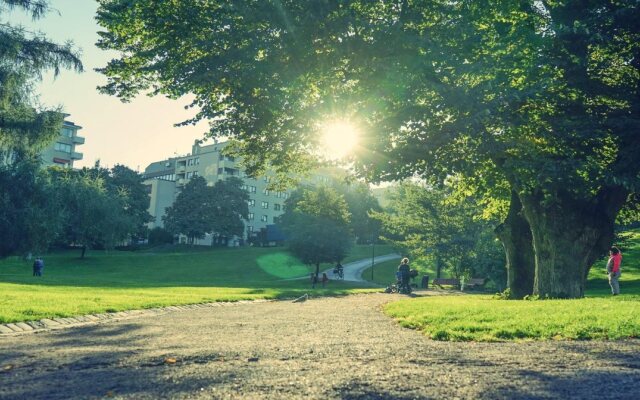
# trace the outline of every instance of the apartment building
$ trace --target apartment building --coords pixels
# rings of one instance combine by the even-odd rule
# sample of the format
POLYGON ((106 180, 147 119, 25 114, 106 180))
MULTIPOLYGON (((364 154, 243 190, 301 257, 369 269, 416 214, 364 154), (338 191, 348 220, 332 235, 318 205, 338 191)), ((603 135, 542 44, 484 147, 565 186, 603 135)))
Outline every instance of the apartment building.
POLYGON ((53 143, 41 152, 41 157, 44 167, 55 165, 70 168, 74 168, 74 162, 83 159, 83 154, 76 151, 76 147, 85 143, 85 138, 78 135, 78 131, 82 129, 82 127, 66 119, 70 115, 65 113, 65 119, 59 135, 53 142, 53 143))
MULTIPOLYGON (((83 154, 76 151, 76 146, 84 144, 85 138, 78 135, 78 131, 83 128, 71 121, 65 120, 70 114, 64 114, 65 118, 61 129, 58 136, 54 139, 50 145, 40 152, 40 157, 42 161, 42 167, 46 167, 55 165, 70 168, 74 167, 74 161, 83 159, 83 154)), ((14 162, 15 152, 6 149, 0 148, 0 163, 6 164, 14 162)))
MULTIPOLYGON (((245 188, 249 195, 249 211, 248 218, 244 221, 245 227, 245 232, 242 239, 247 239, 268 225, 272 225, 283 212, 283 204, 289 195, 289 191, 273 191, 268 189, 269 177, 253 178, 247 176, 233 157, 222 154, 222 150, 227 146, 227 142, 209 144, 204 146, 197 140, 192 147, 192 152, 186 155, 152 163, 145 170, 144 175, 151 199, 149 213, 155 218, 149 225, 150 229, 163 226, 162 218, 165 214, 166 208, 173 204, 177 195, 190 179, 201 175, 211 186, 221 179, 225 179, 230 176, 235 176, 243 180, 245 188)), ((207 236, 196 243, 206 245, 211 244, 212 236, 207 236)))

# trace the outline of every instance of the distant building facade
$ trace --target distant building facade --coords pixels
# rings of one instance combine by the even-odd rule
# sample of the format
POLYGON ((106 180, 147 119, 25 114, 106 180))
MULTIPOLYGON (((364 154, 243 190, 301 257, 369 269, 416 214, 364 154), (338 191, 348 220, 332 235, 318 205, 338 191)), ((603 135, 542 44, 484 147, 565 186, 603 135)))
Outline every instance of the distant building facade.
POLYGON ((66 119, 70 115, 66 114, 59 136, 46 148, 41 153, 41 157, 44 167, 51 166, 60 166, 70 168, 74 168, 74 162, 83 159, 83 154, 77 151, 76 147, 85 143, 85 138, 78 135, 78 131, 82 129, 82 127, 66 119))
MULTIPOLYGON (((290 191, 275 191, 268 189, 269 177, 252 178, 247 176, 233 157, 222 154, 222 150, 227 146, 227 142, 202 145, 197 140, 193 146, 190 154, 152 163, 144 170, 145 185, 147 185, 150 197, 149 213, 153 216, 153 221, 148 224, 149 228, 163 227, 162 218, 167 207, 171 206, 182 189, 192 178, 199 176, 203 177, 209 185, 214 185, 217 181, 232 176, 240 178, 244 183, 243 187, 249 195, 248 208, 248 217, 244 222, 245 227, 243 236, 234 240, 230 245, 238 244, 240 240, 247 240, 261 232, 266 232, 267 226, 273 225, 284 211, 284 202, 290 196, 290 191)), ((329 175, 319 174, 312 178, 313 183, 326 183, 330 181, 329 175)), ((206 235, 205 239, 197 240, 195 244, 210 245, 214 239, 211 235, 206 235)))
MULTIPOLYGON (((84 144, 85 138, 78 135, 78 131, 83 128, 70 121, 66 120, 69 114, 64 114, 65 119, 58 135, 45 149, 40 152, 40 156, 43 167, 54 166, 60 166, 70 168, 74 168, 74 162, 83 159, 83 154, 76 150, 77 146, 84 144)), ((0 147, 0 163, 9 164, 15 162, 15 153, 11 150, 4 149, 0 147)))

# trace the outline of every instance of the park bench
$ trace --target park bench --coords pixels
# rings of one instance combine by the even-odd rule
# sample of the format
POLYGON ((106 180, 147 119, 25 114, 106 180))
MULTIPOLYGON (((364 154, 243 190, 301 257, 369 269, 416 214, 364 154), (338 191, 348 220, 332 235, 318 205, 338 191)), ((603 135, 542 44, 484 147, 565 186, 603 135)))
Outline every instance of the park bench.
POLYGON ((437 286, 441 288, 443 287, 441 286, 453 286, 457 288, 461 287, 460 286, 460 281, 459 279, 439 278, 435 278, 433 281, 433 286, 437 286))
MULTIPOLYGON (((461 282, 459 279, 445 278, 437 278, 433 280, 433 285, 442 288, 442 286, 452 286, 457 288, 461 288, 461 282)), ((465 282, 465 288, 473 288, 480 287, 484 286, 486 280, 483 278, 472 278, 465 282)))

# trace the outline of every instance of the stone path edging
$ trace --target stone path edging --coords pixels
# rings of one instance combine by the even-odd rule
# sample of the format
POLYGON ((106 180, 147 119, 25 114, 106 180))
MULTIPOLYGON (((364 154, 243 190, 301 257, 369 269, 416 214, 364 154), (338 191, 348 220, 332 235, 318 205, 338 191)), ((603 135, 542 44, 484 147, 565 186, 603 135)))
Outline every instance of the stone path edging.
POLYGON ((171 312, 211 308, 237 305, 251 303, 261 303, 275 301, 267 299, 258 299, 256 300, 241 300, 233 302, 223 302, 203 303, 184 305, 177 305, 164 307, 145 309, 114 312, 93 314, 71 317, 48 318, 35 321, 29 321, 0 324, 0 337, 18 335, 28 333, 35 333, 53 330, 89 325, 138 317, 159 315, 171 312))

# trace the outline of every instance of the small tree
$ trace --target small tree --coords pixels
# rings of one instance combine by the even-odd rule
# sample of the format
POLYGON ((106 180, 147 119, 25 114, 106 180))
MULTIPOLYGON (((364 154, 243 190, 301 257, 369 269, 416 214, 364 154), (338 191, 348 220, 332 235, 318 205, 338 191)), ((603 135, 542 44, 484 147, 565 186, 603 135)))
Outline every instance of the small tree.
POLYGON ((203 238, 207 232, 210 232, 211 221, 216 217, 213 213, 214 209, 211 206, 211 188, 208 187, 206 181, 203 177, 195 177, 189 181, 178 195, 174 204, 166 209, 166 214, 163 218, 165 229, 174 234, 182 234, 186 235, 190 244, 193 244, 194 240, 203 238))
POLYGON ((222 237, 242 236, 244 229, 243 219, 246 219, 248 215, 248 204, 249 196, 246 190, 242 189, 243 181, 235 177, 231 177, 224 180, 219 180, 212 188, 211 215, 213 219, 209 222, 212 232, 222 237))
POLYGON ((285 203, 286 209, 280 220, 280 224, 287 238, 288 246, 291 252, 307 264, 315 266, 315 276, 318 276, 320 263, 341 261, 346 255, 352 243, 352 237, 349 228, 350 216, 346 202, 335 190, 328 187, 321 187, 314 189, 306 188, 294 193, 285 203))

